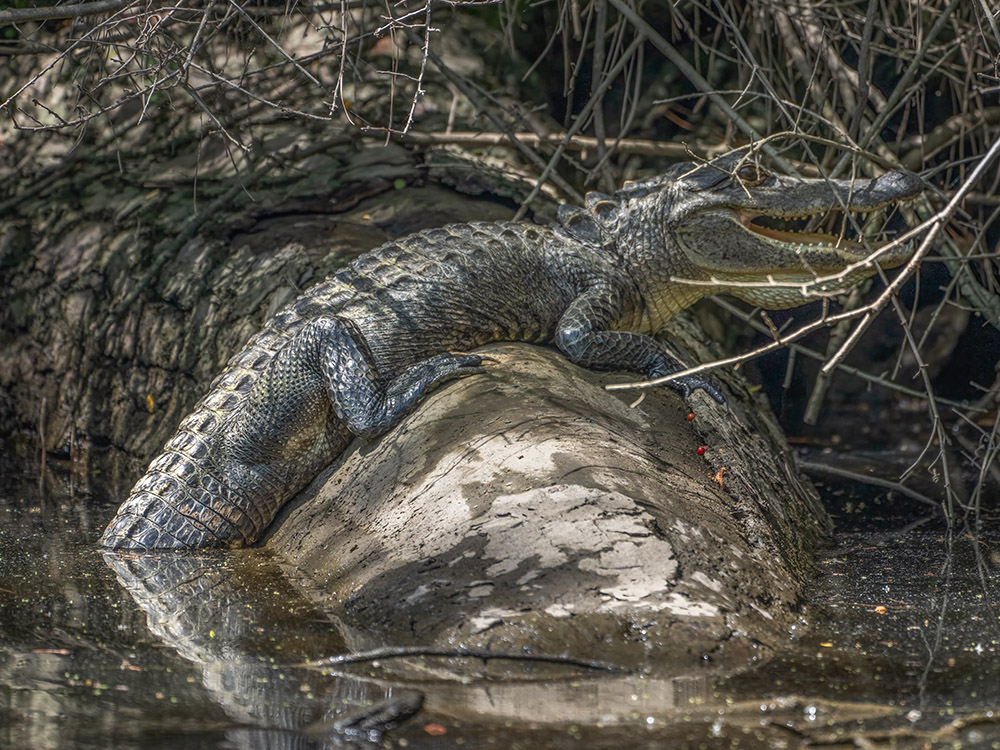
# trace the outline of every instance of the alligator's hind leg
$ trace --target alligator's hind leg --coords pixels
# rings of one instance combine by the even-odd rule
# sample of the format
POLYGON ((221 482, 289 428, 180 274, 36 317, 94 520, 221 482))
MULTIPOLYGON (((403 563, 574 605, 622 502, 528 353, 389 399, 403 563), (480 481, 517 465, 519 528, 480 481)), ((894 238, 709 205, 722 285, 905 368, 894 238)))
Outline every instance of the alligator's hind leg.
POLYGON ((440 354, 410 367, 389 382, 381 378, 362 337, 347 323, 337 318, 322 318, 306 324, 271 360, 233 414, 210 435, 199 435, 201 457, 164 464, 165 455, 155 460, 107 529, 101 541, 105 547, 149 550, 250 544, 258 539, 283 505, 346 447, 352 434, 371 438, 385 432, 416 406, 421 396, 434 385, 463 375, 482 372, 479 356, 440 354))
POLYGON ((475 355, 444 353, 433 356, 406 369, 388 383, 380 375, 362 337, 354 333, 347 324, 337 319, 322 319, 311 323, 322 342, 320 357, 329 397, 336 414, 355 436, 371 438, 383 434, 396 424, 418 404, 420 398, 431 388, 440 383, 463 376, 482 372, 481 357, 475 355))
POLYGON ((315 473, 313 456, 324 464, 333 458, 324 450, 328 441, 330 408, 352 435, 374 438, 388 430, 417 405, 419 398, 431 387, 446 380, 481 371, 479 356, 440 354, 411 367, 388 383, 381 377, 362 337, 349 323, 337 318, 322 318, 309 322, 278 352, 248 394, 241 408, 226 425, 224 457, 231 463, 240 462, 282 482, 312 479, 290 475, 315 473))
POLYGON ((237 501, 245 515, 254 519, 255 529, 244 541, 251 542, 260 536, 288 498, 306 484, 345 448, 352 435, 371 438, 386 432, 415 407, 427 389, 446 380, 481 371, 479 356, 440 354, 409 368, 388 383, 379 374, 362 336, 349 323, 337 318, 322 318, 309 322, 281 349, 252 388, 238 414, 227 425, 222 465, 229 486, 258 490, 237 501), (330 409, 338 419, 331 419, 330 409))

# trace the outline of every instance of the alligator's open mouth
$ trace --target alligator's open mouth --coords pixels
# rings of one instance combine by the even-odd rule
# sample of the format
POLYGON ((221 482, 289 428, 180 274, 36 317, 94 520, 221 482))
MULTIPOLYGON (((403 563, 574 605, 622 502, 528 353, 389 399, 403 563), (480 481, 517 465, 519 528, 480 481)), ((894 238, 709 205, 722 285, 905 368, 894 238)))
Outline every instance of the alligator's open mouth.
POLYGON ((787 178, 737 166, 731 181, 722 180, 704 187, 695 180, 691 204, 672 224, 674 240, 693 270, 692 276, 713 293, 726 291, 752 304, 771 309, 793 307, 811 299, 839 294, 882 270, 898 267, 912 257, 912 242, 887 241, 886 221, 890 215, 871 212, 893 211, 899 203, 919 197, 925 185, 919 177, 903 170, 891 171, 872 179, 830 180, 787 178))
POLYGON ((797 216, 779 216, 755 213, 744 209, 738 209, 734 211, 736 218, 743 227, 756 235, 779 242, 794 249, 808 247, 842 250, 857 254, 868 252, 870 248, 876 248, 877 244, 866 245, 854 238, 857 234, 855 227, 861 227, 866 221, 863 214, 872 212, 854 212, 854 221, 849 220, 843 211, 832 209, 819 222, 815 221, 820 214, 797 216))

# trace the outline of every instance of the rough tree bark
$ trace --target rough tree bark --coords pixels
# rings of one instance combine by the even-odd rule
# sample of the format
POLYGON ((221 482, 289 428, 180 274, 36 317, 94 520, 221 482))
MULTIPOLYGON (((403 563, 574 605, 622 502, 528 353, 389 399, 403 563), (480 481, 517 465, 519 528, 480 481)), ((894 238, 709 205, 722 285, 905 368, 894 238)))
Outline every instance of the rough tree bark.
MULTIPOLYGON (((51 184, 4 206, 0 243, 0 393, 0 433, 19 434, 22 452, 41 438, 48 452, 81 458, 103 446, 132 459, 123 470, 131 477, 158 449, 229 358, 270 314, 350 259, 392 237, 453 221, 509 218, 513 211, 497 203, 478 201, 426 181, 419 158, 397 146, 361 148, 349 139, 340 139, 319 152, 274 169, 261 184, 240 188, 245 176, 230 174, 224 154, 179 154, 161 164, 130 164, 124 156, 124 175, 105 163, 82 160, 51 184), (205 216, 214 198, 235 190, 235 200, 216 214, 205 216), (178 247, 177 239, 190 226, 195 233, 178 247)), ((307 133, 279 131, 263 150, 290 152, 314 143, 307 133)))

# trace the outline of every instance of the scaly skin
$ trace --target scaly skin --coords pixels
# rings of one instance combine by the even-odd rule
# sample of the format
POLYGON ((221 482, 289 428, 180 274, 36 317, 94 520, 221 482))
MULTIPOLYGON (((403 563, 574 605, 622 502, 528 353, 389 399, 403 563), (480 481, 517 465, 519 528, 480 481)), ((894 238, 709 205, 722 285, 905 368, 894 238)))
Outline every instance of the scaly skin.
MULTIPOLYGON (((729 291, 765 308, 790 307, 807 301, 797 288, 745 287, 747 281, 805 282, 839 271, 870 254, 864 246, 831 238, 755 228, 750 222, 755 216, 789 217, 815 214, 839 207, 863 212, 917 196, 923 183, 909 172, 893 172, 869 181, 794 180, 766 174, 736 153, 708 165, 679 164, 660 177, 629 183, 613 196, 589 193, 586 208, 562 208, 559 227, 500 222, 451 225, 421 232, 376 248, 299 298, 267 323, 230 362, 134 488, 101 538, 105 547, 141 550, 247 545, 258 539, 283 505, 341 453, 354 437, 374 438, 386 432, 416 406, 425 391, 447 380, 482 372, 480 357, 464 353, 496 340, 554 344, 572 361, 588 368, 632 370, 651 378, 677 371, 681 365, 651 336, 675 313, 707 294, 729 291), (675 278, 706 282, 698 286, 676 283, 675 278)), ((697 387, 722 402, 724 398, 713 382, 692 376, 673 384, 686 398, 697 387)), ((876 272, 875 263, 855 269, 839 285, 847 288, 876 272)), ((907 251, 879 255, 878 265, 886 269, 904 261, 907 251)))

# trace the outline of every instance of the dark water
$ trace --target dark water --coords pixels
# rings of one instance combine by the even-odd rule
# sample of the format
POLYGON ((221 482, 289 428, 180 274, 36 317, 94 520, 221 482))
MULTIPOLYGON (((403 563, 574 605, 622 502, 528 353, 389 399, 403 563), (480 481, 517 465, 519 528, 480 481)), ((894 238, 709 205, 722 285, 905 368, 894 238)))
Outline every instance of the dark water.
POLYGON ((266 551, 250 550, 215 555, 105 556, 95 544, 122 491, 86 484, 57 469, 40 485, 36 475, 7 471, 0 487, 0 748, 188 748, 489 747, 493 748, 834 747, 1000 747, 1000 546, 993 540, 940 532, 841 536, 820 567, 821 575, 784 654, 767 654, 738 674, 703 673, 677 679, 657 679, 654 664, 647 675, 600 675, 573 667, 518 663, 498 672, 481 660, 416 657, 365 662, 325 671, 305 663, 325 656, 357 651, 361 647, 329 612, 308 601, 266 551), (368 729, 356 724, 374 708, 396 714, 397 726, 374 720, 368 729))

